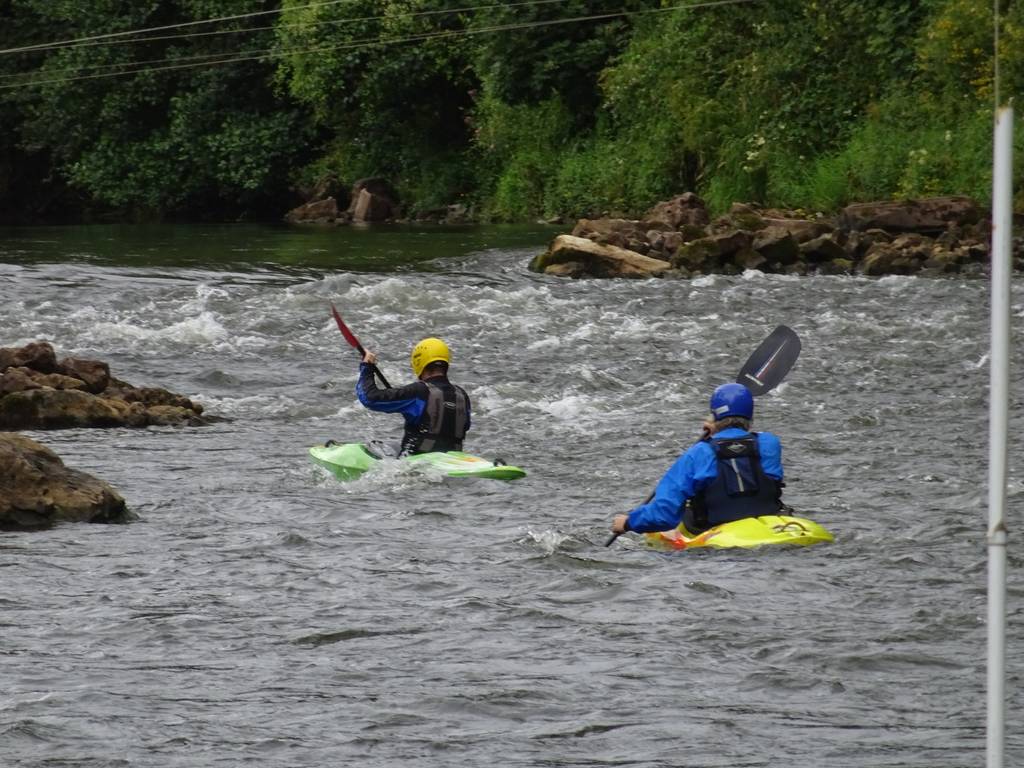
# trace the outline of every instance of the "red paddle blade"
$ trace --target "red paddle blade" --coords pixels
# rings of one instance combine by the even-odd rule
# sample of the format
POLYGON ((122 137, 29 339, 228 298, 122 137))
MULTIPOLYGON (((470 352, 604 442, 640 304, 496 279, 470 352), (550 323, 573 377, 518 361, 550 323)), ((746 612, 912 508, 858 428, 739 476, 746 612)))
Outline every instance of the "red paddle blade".
POLYGON ((357 338, 345 324, 332 302, 331 307, 332 313, 340 331, 348 343, 359 352, 363 352, 362 346, 357 338))

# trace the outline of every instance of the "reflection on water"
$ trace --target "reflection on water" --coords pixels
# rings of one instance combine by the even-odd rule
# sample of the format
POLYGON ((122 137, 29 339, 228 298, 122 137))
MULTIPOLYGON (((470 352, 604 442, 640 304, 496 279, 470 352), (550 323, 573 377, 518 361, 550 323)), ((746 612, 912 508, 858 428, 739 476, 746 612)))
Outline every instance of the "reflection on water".
POLYGON ((10 264, 59 263, 83 263, 101 266, 136 267, 191 267, 248 271, 254 267, 348 270, 377 272, 408 269, 430 269, 432 260, 488 249, 535 247, 539 253, 560 230, 548 225, 496 225, 485 227, 437 225, 311 226, 239 224, 210 225, 100 225, 20 228, 0 227, 0 261, 10 264))

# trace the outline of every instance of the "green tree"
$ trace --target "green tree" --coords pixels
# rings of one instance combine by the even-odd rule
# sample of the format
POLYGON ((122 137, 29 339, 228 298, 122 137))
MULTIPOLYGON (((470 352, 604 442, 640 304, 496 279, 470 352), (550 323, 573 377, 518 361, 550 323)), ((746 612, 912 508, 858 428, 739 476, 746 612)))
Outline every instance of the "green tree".
POLYGON ((437 0, 376 0, 364 3, 308 7, 304 0, 286 0, 276 36, 281 63, 277 79, 290 94, 313 110, 317 126, 332 136, 324 156, 307 170, 307 177, 330 172, 341 178, 382 175, 393 181, 414 207, 427 207, 451 201, 469 191, 470 181, 462 154, 468 143, 467 111, 477 82, 469 66, 464 15, 447 9, 453 4, 437 0))
MULTIPOLYGON (((57 172, 99 204, 132 216, 184 216, 195 218, 262 214, 286 197, 291 165, 309 151, 310 135, 302 110, 275 97, 272 88, 273 67, 253 53, 249 60, 211 66, 210 62, 245 58, 242 52, 266 50, 273 40, 269 30, 246 31, 252 21, 238 20, 219 24, 215 29, 194 27, 60 47, 32 55, 32 66, 24 70, 30 83, 16 93, 25 114, 18 143, 29 151, 49 153, 57 172)), ((47 0, 17 0, 16 9, 49 30, 60 29, 63 39, 82 39, 119 31, 178 24, 266 9, 273 5, 255 0, 166 0, 142 6, 110 0, 88 4, 47 0)))

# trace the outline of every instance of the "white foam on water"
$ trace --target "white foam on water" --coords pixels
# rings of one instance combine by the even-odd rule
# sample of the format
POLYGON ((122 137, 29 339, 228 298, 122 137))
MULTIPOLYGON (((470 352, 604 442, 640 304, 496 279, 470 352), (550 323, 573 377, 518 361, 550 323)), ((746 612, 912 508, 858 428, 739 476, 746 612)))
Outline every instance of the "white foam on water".
POLYGON ((425 279, 422 285, 412 282, 406 277, 388 277, 378 281, 352 285, 345 295, 346 301, 358 306, 364 311, 375 309, 400 309, 406 312, 421 310, 431 311, 446 308, 450 305, 450 290, 441 286, 431 287, 425 279))
POLYGON ((562 346, 562 341, 558 336, 552 335, 548 335, 534 340, 528 343, 525 348, 530 351, 551 350, 556 349, 562 346))
POLYGON ((212 312, 204 311, 195 316, 183 319, 169 325, 152 327, 141 324, 133 318, 92 324, 83 335, 84 339, 97 346, 102 346, 112 343, 135 342, 168 342, 179 345, 192 345, 211 344, 227 340, 230 336, 229 332, 212 312))
POLYGON ((473 311, 489 316, 502 314, 511 308, 523 312, 532 310, 537 316, 550 316, 554 308, 566 310, 578 307, 590 308, 591 304, 579 298, 562 294, 553 294, 548 286, 525 286, 520 288, 510 289, 506 288, 498 289, 488 287, 475 289, 468 298, 473 311))
POLYGON ((907 290, 920 280, 917 276, 909 275, 887 275, 877 279, 877 282, 882 286, 896 289, 897 292, 902 292, 907 290))
POLYGON ((554 554, 559 550, 562 544, 573 539, 570 535, 564 534, 554 530, 544 530, 538 531, 531 528, 526 528, 523 533, 540 546, 544 553, 549 555, 554 554))
POLYGON ((694 278, 690 281, 690 285, 695 288, 704 288, 713 287, 718 284, 719 278, 715 275, 707 275, 694 278))
POLYGON ((551 400, 540 400, 534 403, 537 409, 562 421, 578 421, 580 416, 585 414, 594 413, 592 407, 592 401, 585 397, 578 395, 568 395, 559 399, 551 400))
POLYGON ((385 489, 389 491, 402 491, 439 485, 445 482, 447 478, 444 473, 432 467, 412 463, 394 458, 384 458, 358 477, 344 481, 339 481, 325 469, 332 480, 338 484, 340 492, 349 495, 362 495, 369 491, 378 492, 385 489))
POLYGON ((188 397, 202 403, 207 413, 211 413, 232 418, 242 417, 261 418, 273 417, 286 418, 290 413, 307 415, 310 407, 308 402, 284 395, 264 394, 247 395, 235 397, 197 393, 188 397))
POLYGON ((481 414, 497 414, 521 404, 521 400, 517 398, 504 396, 497 391, 493 386, 484 385, 475 387, 472 394, 473 412, 481 414))
POLYGON ((179 311, 183 314, 201 313, 209 309, 211 303, 216 300, 228 300, 232 298, 231 294, 223 288, 201 283, 195 287, 195 296, 185 301, 182 305, 179 311))
POLYGON ((307 290, 326 297, 346 295, 361 277, 350 273, 335 273, 324 277, 320 280, 294 289, 297 293, 307 290))

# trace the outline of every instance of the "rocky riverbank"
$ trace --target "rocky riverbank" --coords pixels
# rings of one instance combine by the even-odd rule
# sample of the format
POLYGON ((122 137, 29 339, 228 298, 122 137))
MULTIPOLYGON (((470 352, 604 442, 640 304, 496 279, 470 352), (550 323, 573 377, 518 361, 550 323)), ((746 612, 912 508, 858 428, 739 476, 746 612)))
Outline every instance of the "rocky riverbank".
MULTIPOLYGON (((964 197, 944 197, 909 201, 862 203, 848 206, 835 216, 809 215, 802 212, 762 209, 752 205, 734 204, 728 214, 712 219, 703 201, 691 192, 658 204, 638 220, 608 218, 579 220, 570 234, 557 236, 547 250, 529 263, 532 271, 568 277, 691 277, 713 273, 736 274, 748 269, 787 274, 861 274, 865 275, 910 274, 983 274, 989 260, 990 222, 975 201, 964 197)), ((1021 268, 1024 245, 1015 240, 1015 267, 1021 268)))
POLYGON ((43 430, 82 427, 130 427, 196 425, 209 423, 211 419, 203 414, 203 407, 182 396, 160 388, 137 387, 111 376, 109 366, 104 362, 66 357, 58 361, 54 348, 48 342, 35 342, 22 347, 0 349, 0 430, 43 430))
POLYGON ((43 430, 89 427, 195 426, 217 420, 204 414, 202 406, 181 395, 159 388, 137 387, 113 377, 107 363, 68 357, 58 360, 54 347, 43 340, 20 347, 0 348, 0 530, 45 528, 57 522, 126 522, 132 517, 123 498, 106 482, 65 466, 51 450, 26 437, 14 434, 14 430, 43 430))
MULTIPOLYGON (((557 236, 546 251, 531 260, 530 270, 566 277, 692 277, 708 274, 737 274, 747 269, 790 274, 860 274, 874 276, 893 274, 983 274, 989 261, 990 223, 986 211, 968 197, 952 196, 914 200, 856 203, 833 215, 764 208, 736 202, 725 215, 713 219, 703 201, 690 191, 658 204, 639 219, 606 218, 578 220, 571 233, 557 236)), ((360 179, 349 190, 330 178, 308 192, 309 202, 287 213, 286 222, 300 224, 341 225, 404 221, 397 194, 385 178, 360 179)), ((419 220, 450 224, 473 221, 465 206, 456 205, 424 213, 419 220)), ((1024 243, 1015 241, 1016 267, 1024 266, 1024 243)))

